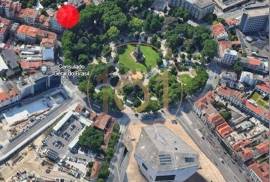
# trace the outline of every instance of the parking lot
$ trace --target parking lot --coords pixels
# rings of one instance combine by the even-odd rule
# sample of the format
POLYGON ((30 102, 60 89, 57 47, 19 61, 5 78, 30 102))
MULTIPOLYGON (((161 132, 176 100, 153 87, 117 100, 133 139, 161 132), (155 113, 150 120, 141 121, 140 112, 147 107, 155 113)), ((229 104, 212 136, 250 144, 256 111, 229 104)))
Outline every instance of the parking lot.
POLYGON ((84 127, 84 126, 78 119, 73 116, 56 132, 51 132, 45 140, 44 143, 46 145, 47 149, 57 152, 60 158, 63 158, 68 152, 68 146, 70 143, 79 133, 84 127))

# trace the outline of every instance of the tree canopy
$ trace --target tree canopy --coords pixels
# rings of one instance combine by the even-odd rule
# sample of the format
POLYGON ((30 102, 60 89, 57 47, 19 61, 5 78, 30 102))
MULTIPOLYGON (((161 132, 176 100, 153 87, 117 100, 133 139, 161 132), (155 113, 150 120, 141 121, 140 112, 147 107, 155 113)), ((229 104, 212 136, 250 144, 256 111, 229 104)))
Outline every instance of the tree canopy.
POLYGON ((99 151, 102 144, 103 144, 104 140, 104 136, 103 132, 90 126, 91 127, 87 127, 79 138, 79 145, 89 148, 94 151, 99 151))
POLYGON ((209 39, 205 41, 204 44, 202 52, 203 57, 204 56, 208 56, 206 57, 213 58, 215 55, 216 57, 217 51, 217 44, 215 40, 209 39))

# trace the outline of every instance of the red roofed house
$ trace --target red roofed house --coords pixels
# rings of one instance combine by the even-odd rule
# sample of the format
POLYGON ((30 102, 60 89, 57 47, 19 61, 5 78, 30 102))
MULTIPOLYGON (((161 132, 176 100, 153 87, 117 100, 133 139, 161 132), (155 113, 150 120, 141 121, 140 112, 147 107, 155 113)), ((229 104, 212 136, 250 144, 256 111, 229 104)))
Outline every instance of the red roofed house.
POLYGON ((248 167, 250 169, 252 181, 259 182, 268 182, 270 181, 269 178, 269 164, 266 160, 266 162, 264 162, 260 164, 256 162, 252 164, 248 167))
POLYGON ((50 43, 52 43, 55 45, 57 39, 57 35, 55 33, 47 31, 41 30, 41 29, 26 25, 20 25, 16 32, 16 38, 22 41, 24 41, 30 43, 37 43, 35 42, 39 41, 41 42, 46 40, 46 41, 47 43, 50 39, 50 43), (44 38, 45 40, 43 40, 44 38))
POLYGON ((241 150, 240 155, 242 159, 243 162, 244 160, 244 162, 253 158, 253 150, 250 148, 242 148, 242 152, 241 150))
POLYGON ((245 62, 243 62, 245 67, 254 71, 268 71, 268 68, 266 64, 263 64, 265 63, 261 60, 257 58, 253 57, 248 57, 245 62))
POLYGON ((257 106, 247 100, 244 100, 243 103, 245 106, 245 110, 251 114, 255 117, 267 123, 270 123, 270 110, 266 109, 262 107, 257 106))
POLYGON ((203 97, 196 101, 194 105, 194 109, 197 115, 198 114, 200 117, 202 113, 202 110, 206 109, 214 100, 214 96, 213 92, 209 91, 208 93, 203 96, 203 97))
POLYGON ((99 114, 96 118, 94 122, 94 127, 95 127, 105 132, 108 130, 106 129, 109 129, 113 123, 113 118, 109 115, 105 113, 100 113, 102 114, 99 114))
POLYGON ((227 87, 221 86, 216 89, 216 93, 221 97, 227 100, 228 100, 234 104, 241 107, 242 106, 243 94, 244 93, 242 93, 237 90, 232 89, 227 87))
POLYGON ((222 23, 219 23, 212 25, 212 33, 214 37, 218 40, 226 40, 228 39, 228 35, 223 24, 222 23))
POLYGON ((91 173, 91 177, 89 178, 93 179, 96 179, 98 176, 101 166, 101 162, 97 160, 95 160, 92 167, 91 173))
POLYGON ((229 123, 225 122, 221 124, 216 127, 216 131, 219 133, 222 138, 224 138, 228 136, 233 130, 228 124, 229 123))
POLYGON ((263 82, 265 83, 260 83, 256 85, 256 89, 260 92, 267 95, 270 95, 270 82, 263 82))
POLYGON ((260 154, 264 154, 269 153, 269 141, 268 141, 261 143, 255 147, 257 152, 260 154))
POLYGON ((244 139, 240 140, 236 142, 232 145, 232 147, 235 152, 239 152, 241 149, 242 148, 250 144, 251 142, 252 144, 252 141, 248 139, 244 139))
POLYGON ((210 124, 214 127, 215 127, 225 122, 224 118, 217 112, 216 113, 212 113, 209 115, 207 119, 209 124, 210 124))
POLYGON ((18 14, 17 17, 20 21, 27 24, 34 25, 36 22, 38 15, 38 11, 32 8, 24 8, 26 9, 21 9, 18 14))

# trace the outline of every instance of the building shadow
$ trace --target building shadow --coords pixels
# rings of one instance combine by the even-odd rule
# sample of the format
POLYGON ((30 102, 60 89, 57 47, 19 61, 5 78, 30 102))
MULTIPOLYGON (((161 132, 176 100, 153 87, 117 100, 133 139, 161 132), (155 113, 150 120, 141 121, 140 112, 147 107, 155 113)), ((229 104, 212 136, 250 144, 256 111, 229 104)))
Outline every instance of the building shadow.
POLYGON ((207 182, 207 180, 198 173, 197 172, 194 174, 187 180, 184 182, 207 182))

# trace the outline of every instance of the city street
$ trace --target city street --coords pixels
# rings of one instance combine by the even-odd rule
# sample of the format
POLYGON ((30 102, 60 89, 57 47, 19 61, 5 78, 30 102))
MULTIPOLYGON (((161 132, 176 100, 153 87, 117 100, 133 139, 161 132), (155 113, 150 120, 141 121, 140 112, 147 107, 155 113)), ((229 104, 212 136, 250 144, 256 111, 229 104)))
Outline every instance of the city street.
POLYGON ((225 150, 218 141, 217 139, 211 132, 202 122, 196 115, 195 113, 190 110, 192 106, 186 102, 181 105, 182 106, 177 118, 178 121, 184 128, 193 140, 207 156, 219 169, 222 173, 226 181, 235 182, 243 182, 247 181, 247 177, 239 166, 233 162, 231 157, 227 154, 225 150), (204 138, 203 140, 202 135, 204 138))

